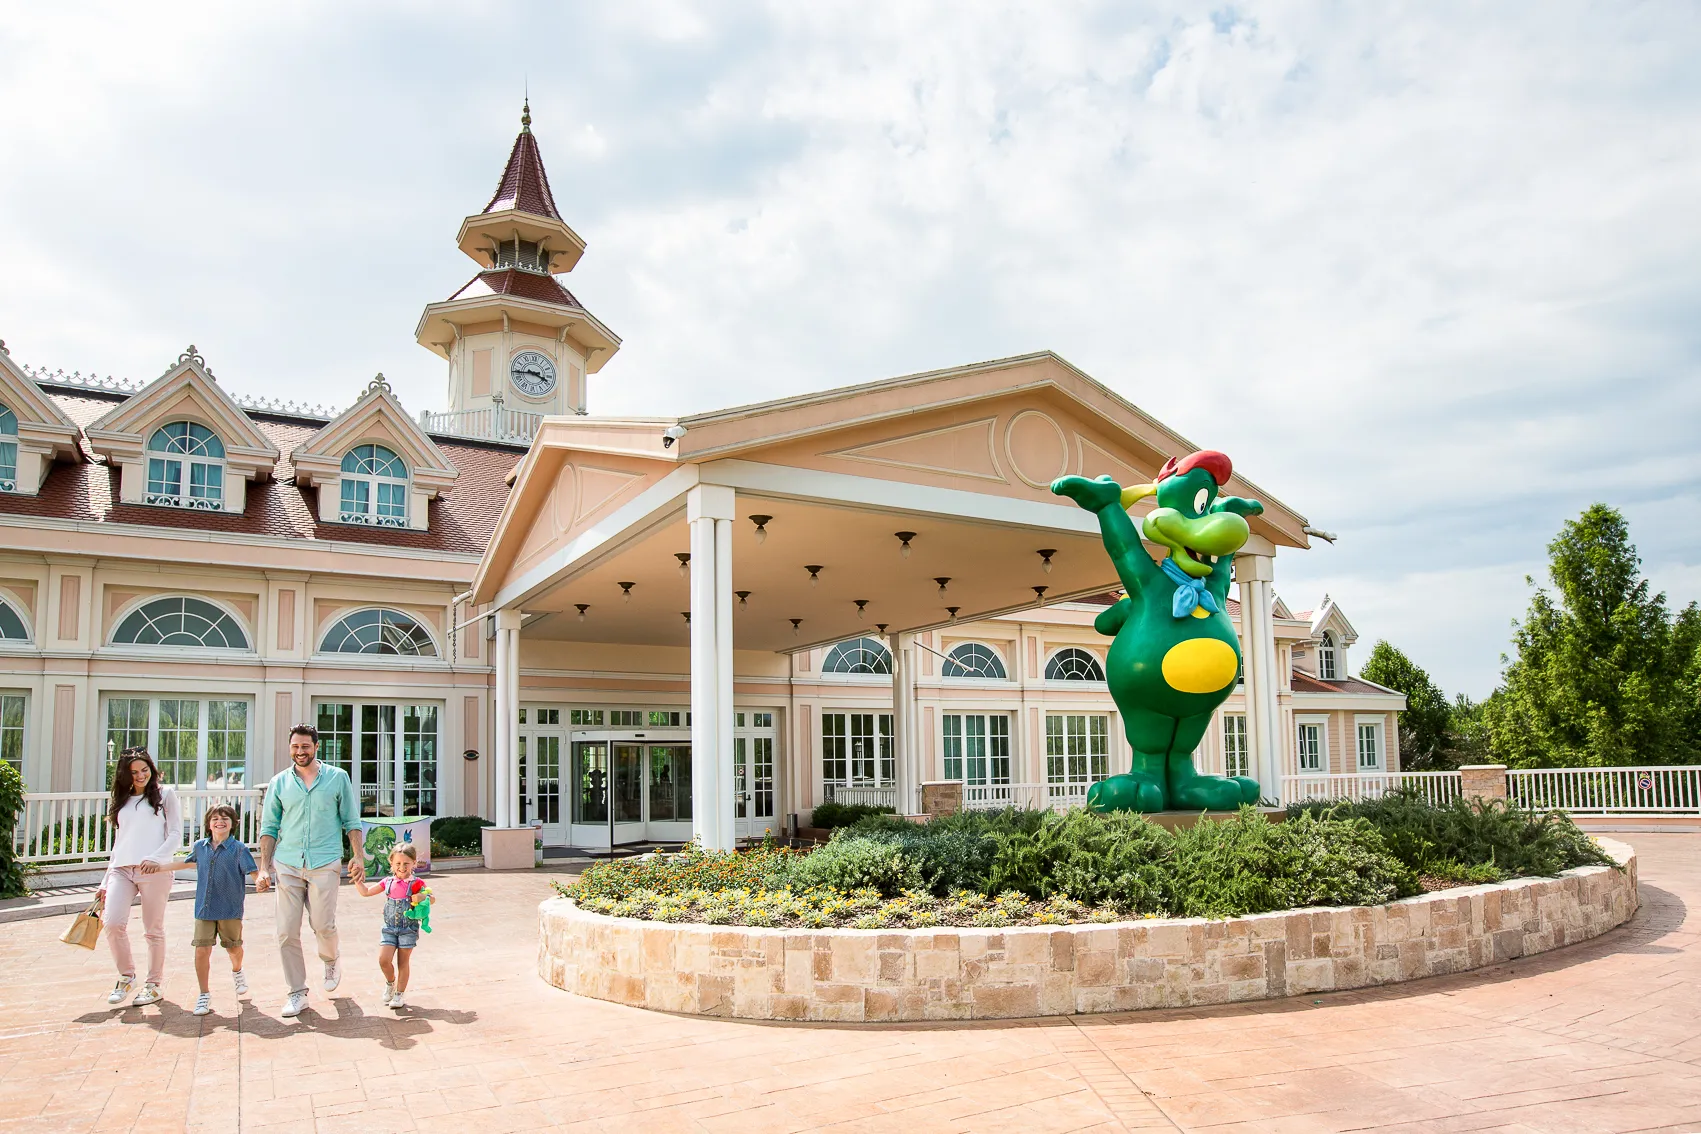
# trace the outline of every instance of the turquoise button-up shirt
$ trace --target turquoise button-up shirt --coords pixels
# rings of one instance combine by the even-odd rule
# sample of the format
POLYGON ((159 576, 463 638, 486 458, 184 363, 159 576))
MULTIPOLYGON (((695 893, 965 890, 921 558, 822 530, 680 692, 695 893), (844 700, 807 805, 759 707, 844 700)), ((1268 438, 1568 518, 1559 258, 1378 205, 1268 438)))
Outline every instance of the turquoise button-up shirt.
POLYGON ((304 784, 293 766, 275 775, 269 783, 263 808, 261 836, 275 838, 274 862, 305 870, 341 862, 343 832, 361 830, 357 795, 349 775, 341 769, 322 762, 310 788, 304 784))

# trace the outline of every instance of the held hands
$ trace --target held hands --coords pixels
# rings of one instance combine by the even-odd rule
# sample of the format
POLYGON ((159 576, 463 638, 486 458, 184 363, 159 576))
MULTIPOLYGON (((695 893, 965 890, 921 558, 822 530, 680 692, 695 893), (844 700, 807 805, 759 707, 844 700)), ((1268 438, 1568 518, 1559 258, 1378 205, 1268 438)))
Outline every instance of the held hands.
POLYGON ((266 868, 262 867, 257 871, 255 889, 256 893, 263 893, 268 891, 271 887, 271 874, 266 868))
POLYGON ((364 863, 357 857, 350 860, 348 864, 348 877, 351 883, 360 884, 364 882, 365 878, 364 863))

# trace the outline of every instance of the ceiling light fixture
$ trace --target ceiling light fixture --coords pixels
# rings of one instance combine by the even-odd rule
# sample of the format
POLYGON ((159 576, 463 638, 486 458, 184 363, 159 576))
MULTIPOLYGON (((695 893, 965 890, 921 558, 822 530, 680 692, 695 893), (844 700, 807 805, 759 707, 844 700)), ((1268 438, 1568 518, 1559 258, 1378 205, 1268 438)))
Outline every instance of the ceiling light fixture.
POLYGON ((752 592, 747 590, 733 592, 739 598, 739 607, 747 607, 747 601, 749 596, 752 592))
POLYGON ((790 618, 789 620, 791 624, 794 637, 798 635, 800 626, 803 620, 800 618, 790 618))
POLYGON ((682 611, 681 614, 683 619, 688 626, 691 622, 691 611, 682 611))
POLYGON ((687 552, 675 553, 675 557, 678 561, 678 569, 680 577, 685 578, 689 576, 689 564, 691 557, 691 553, 687 552))
POLYGON ((764 543, 767 536, 766 525, 774 518, 769 515, 752 515, 748 517, 755 526, 754 536, 758 545, 764 543))
POLYGON ((951 581, 951 577, 935 577, 934 580, 938 586, 939 594, 943 596, 947 591, 947 584, 951 581))
POLYGON ((911 554, 911 541, 916 537, 917 533, 906 531, 902 531, 893 534, 901 541, 900 550, 901 558, 908 559, 911 554))
POLYGON ((818 585, 819 579, 819 572, 824 569, 822 565, 805 565, 805 570, 809 572, 810 578, 810 582, 812 586, 818 585))
POLYGON ((632 588, 636 585, 634 581, 621 581, 616 584, 622 589, 623 595, 623 601, 630 602, 632 588))
POLYGON ((1042 569, 1049 574, 1052 570, 1052 557, 1057 553, 1057 549, 1041 549, 1036 553, 1042 557, 1042 569))
POLYGON ((863 599, 853 600, 857 608, 858 619, 865 618, 865 608, 871 600, 863 599))
POLYGON ((582 603, 574 604, 577 611, 577 620, 581 622, 586 621, 586 613, 590 604, 582 603))
POLYGON ((1046 586, 1035 586, 1032 588, 1035 593, 1040 605, 1044 606, 1044 597, 1046 592, 1049 588, 1046 586))
POLYGON ((879 623, 875 625, 877 630, 884 637, 888 624, 887 623, 879 623))
POLYGON ((952 622, 956 622, 957 620, 960 607, 956 606, 950 606, 944 609, 946 609, 952 622))

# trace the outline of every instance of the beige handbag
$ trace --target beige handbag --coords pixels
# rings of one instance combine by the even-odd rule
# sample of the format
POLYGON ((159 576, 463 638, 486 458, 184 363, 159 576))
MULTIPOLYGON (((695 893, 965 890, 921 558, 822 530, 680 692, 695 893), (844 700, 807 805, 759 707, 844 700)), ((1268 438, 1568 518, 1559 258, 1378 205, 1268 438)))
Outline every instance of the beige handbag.
POLYGON ((62 942, 91 950, 95 948, 101 931, 101 915, 103 904, 98 897, 87 909, 76 915, 71 924, 59 938, 62 942))

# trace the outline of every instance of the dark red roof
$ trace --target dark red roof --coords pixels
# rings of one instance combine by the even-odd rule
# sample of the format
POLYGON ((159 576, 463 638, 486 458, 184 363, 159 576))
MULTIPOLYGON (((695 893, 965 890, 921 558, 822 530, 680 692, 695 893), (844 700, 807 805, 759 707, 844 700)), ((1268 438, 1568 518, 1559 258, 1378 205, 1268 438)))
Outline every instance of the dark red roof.
POLYGON ((585 310, 580 302, 552 276, 513 268, 499 268, 482 271, 449 298, 452 300, 492 294, 505 294, 542 302, 585 310))
POLYGON ((559 220, 560 216, 555 205, 537 143, 528 126, 517 137, 497 190, 482 212, 487 213, 511 209, 559 220))
POLYGON ((1332 680, 1324 680, 1299 670, 1294 669, 1291 680, 1293 691, 1299 693, 1331 693, 1387 695, 1387 691, 1373 684, 1351 677, 1332 680))
MULTIPOLYGON (((322 423, 254 412, 250 417, 281 453, 272 481, 247 485, 246 509, 242 514, 201 512, 175 508, 119 503, 119 469, 89 460, 55 464, 37 496, 0 494, 0 514, 274 536, 294 539, 413 548, 423 551, 480 555, 485 550, 509 491, 504 479, 525 455, 515 447, 434 439, 460 475, 453 488, 429 503, 427 531, 319 523, 314 506, 315 490, 297 487, 289 454, 322 428, 322 423)), ((52 389, 45 391, 80 426, 86 426, 125 398, 52 389)))

